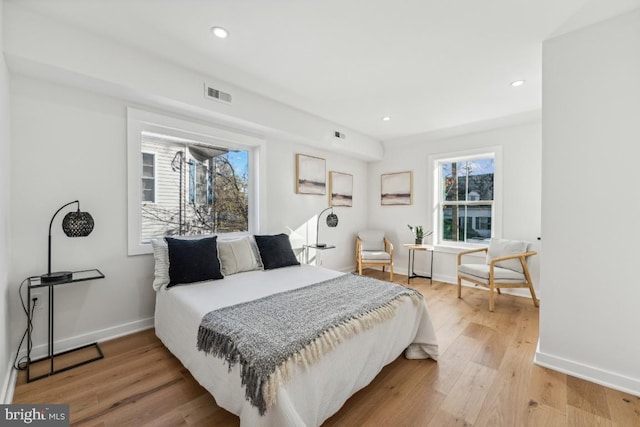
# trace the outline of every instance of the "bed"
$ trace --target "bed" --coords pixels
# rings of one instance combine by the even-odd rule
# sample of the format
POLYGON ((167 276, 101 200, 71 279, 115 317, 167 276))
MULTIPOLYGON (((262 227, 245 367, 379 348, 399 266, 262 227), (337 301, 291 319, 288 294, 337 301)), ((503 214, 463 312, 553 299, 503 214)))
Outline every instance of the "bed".
POLYGON ((241 426, 317 426, 337 411, 351 395, 371 382, 381 369, 404 352, 407 358, 438 358, 438 349, 433 326, 423 299, 418 304, 408 299, 400 299, 391 317, 357 333, 307 365, 301 363, 294 366, 284 382, 278 386, 275 401, 263 414, 247 399, 245 387, 241 380, 241 370, 238 364, 233 365, 197 349, 198 333, 204 316, 214 311, 264 299, 269 296, 306 288, 318 283, 342 277, 345 273, 308 265, 292 265, 269 269, 257 269, 224 275, 224 280, 203 281, 183 286, 156 286, 155 331, 162 342, 181 362, 199 383, 212 394, 219 406, 239 416, 241 426))

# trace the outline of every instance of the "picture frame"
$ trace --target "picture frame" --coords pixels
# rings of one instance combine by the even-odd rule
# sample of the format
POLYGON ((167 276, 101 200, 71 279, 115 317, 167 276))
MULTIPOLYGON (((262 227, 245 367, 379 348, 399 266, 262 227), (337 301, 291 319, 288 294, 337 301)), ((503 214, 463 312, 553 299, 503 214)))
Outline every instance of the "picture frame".
POLYGON ((329 205, 333 207, 353 207, 353 175, 351 174, 334 171, 329 171, 329 205))
POLYGON ((326 160, 318 157, 301 154, 296 154, 296 193, 299 194, 322 195, 326 195, 326 160))
POLYGON ((413 175, 411 170, 406 172, 402 172, 382 174, 381 177, 381 205, 412 205, 412 187, 413 175))

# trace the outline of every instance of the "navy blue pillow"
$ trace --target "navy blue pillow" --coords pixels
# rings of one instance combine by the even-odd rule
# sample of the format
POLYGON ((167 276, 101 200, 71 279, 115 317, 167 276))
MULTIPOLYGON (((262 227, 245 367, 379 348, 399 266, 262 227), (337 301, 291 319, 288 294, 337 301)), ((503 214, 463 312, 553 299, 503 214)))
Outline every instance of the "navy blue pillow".
POLYGON ((168 245, 169 261, 169 275, 170 281, 167 288, 177 285, 210 280, 223 279, 217 252, 217 236, 198 239, 179 239, 167 237, 165 239, 168 245))
POLYGON ((287 266, 300 265, 292 249, 289 237, 283 233, 276 235, 255 235, 254 237, 259 250, 260 254, 265 270, 280 268, 287 266))

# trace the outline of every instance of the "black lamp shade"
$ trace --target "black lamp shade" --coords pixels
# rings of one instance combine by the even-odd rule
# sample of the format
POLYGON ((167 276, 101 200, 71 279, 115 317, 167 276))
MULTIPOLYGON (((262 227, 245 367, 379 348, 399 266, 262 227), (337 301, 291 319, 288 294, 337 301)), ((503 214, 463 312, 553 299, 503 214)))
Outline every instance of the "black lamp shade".
POLYGON ((51 242, 52 238, 51 233, 53 222, 56 216, 61 210, 70 205, 74 204, 78 205, 77 210, 67 213, 62 222, 62 228, 67 237, 84 237, 89 235, 92 231, 94 227, 94 221, 92 217, 89 213, 80 211, 80 205, 78 200, 68 203, 64 205, 56 211, 51 219, 49 226, 48 241, 48 266, 47 273, 40 276, 42 283, 50 283, 71 280, 73 272, 67 271, 52 272, 51 269, 51 242))
POLYGON ((332 213, 329 214, 326 219, 327 226, 333 228, 333 227, 337 227, 338 223, 338 218, 336 214, 332 212, 332 213))
POLYGON ((86 237, 91 233, 94 227, 94 221, 91 215, 87 212, 82 212, 78 210, 67 213, 62 222, 62 227, 65 234, 69 237, 86 237))

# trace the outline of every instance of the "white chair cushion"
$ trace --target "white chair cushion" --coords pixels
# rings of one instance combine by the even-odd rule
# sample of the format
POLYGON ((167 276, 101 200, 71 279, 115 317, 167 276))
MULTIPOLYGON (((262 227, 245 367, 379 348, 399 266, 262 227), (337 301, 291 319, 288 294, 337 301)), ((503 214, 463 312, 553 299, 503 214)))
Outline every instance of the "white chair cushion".
MULTIPOLYGON (((489 264, 493 259, 515 254, 527 252, 528 242, 512 240, 492 238, 487 252, 486 263, 489 264)), ((496 263, 496 267, 512 270, 520 273, 524 273, 522 265, 519 259, 512 259, 510 260, 503 261, 496 263)))
POLYGON ((390 261, 390 254, 384 251, 367 251, 363 250, 362 253, 362 260, 365 261, 379 261, 386 262, 390 261))
POLYGON ((366 231, 360 231, 358 234, 362 244, 362 251, 384 251, 384 232, 377 230, 368 230, 366 231))
MULTIPOLYGON (((467 276, 487 284, 489 283, 489 265, 485 264, 463 264, 458 267, 458 274, 461 276, 467 276)), ((513 270, 498 267, 494 267, 494 283, 498 284, 501 283, 527 283, 523 273, 519 273, 513 270)))

